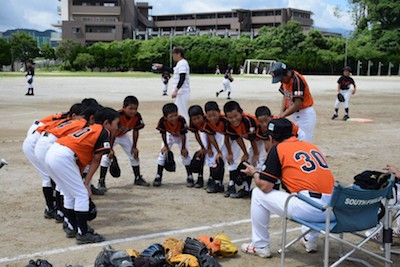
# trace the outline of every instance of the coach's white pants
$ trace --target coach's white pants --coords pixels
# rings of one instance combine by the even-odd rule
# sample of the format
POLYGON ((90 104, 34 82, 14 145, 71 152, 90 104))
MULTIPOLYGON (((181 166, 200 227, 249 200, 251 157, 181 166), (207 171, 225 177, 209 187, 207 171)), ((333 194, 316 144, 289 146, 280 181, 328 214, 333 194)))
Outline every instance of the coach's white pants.
MULTIPOLYGON (((118 144, 121 146, 128 157, 132 166, 139 166, 139 159, 135 159, 131 152, 133 141, 132 133, 130 130, 129 132, 124 134, 124 135, 117 137, 115 139, 113 146, 114 147, 118 144)), ((111 163, 111 161, 107 154, 104 154, 101 159, 101 161, 100 165, 103 167, 109 167, 111 163)))
POLYGON ((296 112, 292 114, 292 120, 304 133, 304 141, 311 142, 312 144, 313 138, 313 134, 316 124, 316 113, 313 107, 310 107, 303 109, 296 112))
POLYGON ((231 92, 231 85, 229 79, 224 79, 223 81, 223 85, 224 91, 231 92))
MULTIPOLYGON (((345 90, 340 90, 340 92, 344 97, 345 101, 343 102, 344 106, 344 108, 348 108, 349 107, 349 103, 351 95, 351 90, 349 89, 345 90)), ((340 104, 341 102, 336 98, 335 104, 334 107, 335 109, 339 109, 340 104)))
POLYGON ((178 108, 178 114, 184 117, 187 123, 189 122, 188 107, 188 105, 190 97, 190 92, 186 92, 180 94, 178 93, 175 99, 175 103, 178 108))
POLYGON ((64 194, 64 207, 68 209, 72 209, 76 211, 85 212, 89 211, 89 197, 88 192, 83 182, 79 167, 76 162, 76 157, 74 152, 69 148, 58 143, 54 143, 49 149, 46 155, 46 165, 51 176, 64 194))
POLYGON ((47 176, 42 178, 42 186, 45 187, 51 187, 51 181, 48 170, 47 169, 46 163, 45 161, 46 155, 49 149, 55 142, 58 138, 52 134, 43 132, 42 133, 36 144, 34 152, 36 157, 38 161, 38 167, 41 168, 42 172, 47 174, 47 176))
MULTIPOLYGON (((275 214, 282 217, 284 212, 284 205, 286 200, 290 195, 289 193, 277 190, 273 190, 268 193, 264 193, 257 187, 252 190, 251 207, 252 237, 252 241, 255 247, 264 247, 270 245, 270 237, 269 230, 270 214, 275 214)), ((315 222, 324 222, 326 217, 326 211, 324 212, 307 204, 303 201, 297 198, 292 198, 288 205, 288 216, 295 216, 308 221, 315 222)), ((322 194, 322 198, 312 198, 315 202, 325 204, 330 202, 331 194, 322 194)), ((319 233, 314 231, 312 231, 304 237, 314 243, 318 237, 319 233)), ((301 191, 300 194, 304 194, 309 197, 308 191, 301 191)), ((309 229, 305 227, 301 227, 303 233, 309 229)))
MULTIPOLYGON (((256 166, 255 165, 256 170, 264 170, 265 168, 265 163, 267 156, 267 154, 264 143, 264 140, 257 140, 256 143, 258 149, 259 157, 256 166)), ((252 164, 252 159, 254 155, 254 152, 252 147, 250 146, 248 150, 249 155, 249 159, 248 162, 252 164)))
POLYGON ((23 150, 28 159, 37 171, 38 171, 42 178, 42 186, 47 186, 50 182, 50 187, 51 185, 51 181, 47 172, 42 167, 35 154, 35 147, 40 137, 39 133, 35 131, 35 132, 31 134, 26 137, 23 143, 23 150))
MULTIPOLYGON (((171 150, 173 144, 177 144, 179 147, 179 152, 181 155, 182 146, 182 140, 181 136, 174 136, 167 132, 167 136, 166 137, 168 146, 171 150)), ((187 157, 181 156, 182 162, 184 166, 189 166, 191 162, 191 159, 190 154, 188 148, 189 148, 188 143, 188 136, 186 133, 186 142, 185 146, 188 151, 188 155, 187 157)), ((167 152, 163 153, 160 152, 157 160, 157 164, 161 166, 165 166, 165 161, 167 157, 167 152)), ((161 147, 162 148, 166 145, 162 142, 161 147)))

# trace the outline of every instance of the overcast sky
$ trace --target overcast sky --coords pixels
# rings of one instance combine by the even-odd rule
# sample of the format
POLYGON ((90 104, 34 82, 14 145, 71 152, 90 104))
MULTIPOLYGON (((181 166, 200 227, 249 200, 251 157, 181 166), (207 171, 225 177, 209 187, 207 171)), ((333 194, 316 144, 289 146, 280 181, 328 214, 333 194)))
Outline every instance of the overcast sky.
MULTIPOLYGON (((173 13, 224 11, 238 8, 247 9, 280 8, 285 8, 289 7, 312 11, 314 14, 312 18, 316 27, 325 28, 342 28, 348 30, 355 28, 351 22, 351 18, 345 11, 349 9, 348 0, 250 0, 171 0, 148 0, 149 4, 153 6, 150 14, 157 15, 173 13), (343 10, 341 18, 334 17, 334 12, 335 6, 343 10)), ((9 29, 23 28, 34 29, 42 31, 48 29, 55 29, 50 25, 61 19, 57 13, 57 7, 60 2, 56 0, 0 0, 0 31, 5 31, 9 29)), ((140 2, 146 2, 146 0, 140 0, 140 2)))

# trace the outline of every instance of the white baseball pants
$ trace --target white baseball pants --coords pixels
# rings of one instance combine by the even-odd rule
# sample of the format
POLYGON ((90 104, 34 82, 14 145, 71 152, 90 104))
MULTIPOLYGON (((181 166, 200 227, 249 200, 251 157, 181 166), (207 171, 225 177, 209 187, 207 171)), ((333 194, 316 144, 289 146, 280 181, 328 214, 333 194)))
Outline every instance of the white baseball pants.
POLYGON ((79 167, 76 162, 76 157, 74 152, 69 148, 58 143, 54 143, 49 149, 46 155, 46 165, 51 176, 64 194, 64 207, 67 209, 72 209, 76 211, 85 212, 89 212, 89 197, 88 192, 83 182, 79 167))
MULTIPOLYGON (((118 144, 121 146, 128 157, 132 166, 139 166, 139 160, 134 158, 134 157, 131 152, 132 145, 133 145, 132 133, 130 130, 129 132, 121 136, 115 138, 115 140, 113 146, 114 147, 118 144)), ((105 167, 109 167, 111 163, 111 161, 107 154, 104 154, 101 159, 101 161, 100 166, 105 167)))
POLYGON ((190 98, 190 92, 187 92, 179 94, 179 91, 175 99, 175 103, 178 108, 178 114, 184 117, 187 124, 189 121, 188 109, 188 105, 190 98))
POLYGON ((224 79, 223 82, 224 91, 231 92, 231 85, 229 79, 224 79))
MULTIPOLYGON (((252 190, 251 209, 252 237, 253 246, 258 247, 270 246, 270 237, 269 230, 270 214, 275 214, 282 217, 284 212, 284 205, 286 200, 290 195, 289 193, 277 190, 273 190, 267 194, 263 192, 257 187, 252 190)), ((307 204, 298 198, 292 198, 289 203, 288 208, 288 216, 295 216, 308 221, 317 222, 324 222, 326 217, 326 211, 324 212, 307 204)), ((330 201, 331 195, 329 194, 322 194, 322 198, 311 198, 316 202, 325 204, 330 201)), ((305 236, 308 241, 315 242, 318 237, 319 233, 314 231, 312 231, 305 236)), ((300 194, 304 194, 309 197, 309 191, 301 191, 300 194)), ((303 226, 302 231, 303 233, 309 229, 303 226)))
POLYGON ((304 133, 304 137, 303 141, 311 142, 312 144, 313 138, 313 134, 316 124, 316 113, 314 108, 313 107, 310 107, 303 109, 296 112, 292 114, 292 120, 304 133))
MULTIPOLYGON (((343 102, 344 106, 344 108, 348 108, 349 107, 349 103, 351 96, 351 90, 349 89, 345 90, 340 90, 340 92, 344 97, 345 101, 343 102)), ((341 102, 336 98, 335 104, 334 107, 335 109, 339 109, 339 107, 341 102)))
POLYGON ((46 155, 49 149, 55 142, 58 138, 52 134, 44 132, 42 132, 42 133, 36 144, 34 152, 36 157, 38 161, 38 164, 42 171, 42 172, 46 174, 46 177, 42 177, 42 186, 45 187, 51 187, 51 180, 45 161, 46 155))
MULTIPOLYGON (((179 154, 182 149, 183 143, 182 145, 182 140, 181 136, 174 136, 167 132, 167 136, 166 136, 168 147, 171 149, 174 144, 177 144, 179 147, 179 154)), ((167 157, 167 152, 163 153, 160 152, 157 160, 157 164, 161 166, 165 166, 165 161, 167 157)), ((191 162, 191 157, 189 152, 187 157, 185 157, 181 155, 182 162, 184 166, 188 166, 191 162)), ((188 143, 188 136, 186 133, 186 142, 185 146, 188 151, 189 146, 188 143)), ((162 141, 161 146, 161 148, 163 148, 165 144, 162 141)))

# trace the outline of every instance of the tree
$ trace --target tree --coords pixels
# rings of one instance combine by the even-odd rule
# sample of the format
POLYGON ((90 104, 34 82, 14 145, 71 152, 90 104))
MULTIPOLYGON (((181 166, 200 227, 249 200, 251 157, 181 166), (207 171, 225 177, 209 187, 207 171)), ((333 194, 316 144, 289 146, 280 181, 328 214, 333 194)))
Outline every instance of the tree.
POLYGON ((63 39, 60 43, 58 47, 56 49, 56 56, 64 61, 69 60, 72 52, 72 50, 76 45, 72 40, 68 39, 63 39))
POLYGON ((88 68, 93 68, 95 65, 95 60, 93 56, 87 53, 79 53, 76 57, 74 61, 73 60, 73 65, 75 66, 77 70, 85 70, 88 68))
POLYGON ((47 43, 46 43, 42 45, 41 50, 41 54, 46 60, 48 66, 48 61, 56 59, 55 51, 53 47, 51 47, 51 45, 47 43))
POLYGON ((9 65, 12 63, 11 54, 11 48, 9 43, 5 40, 1 38, 0 39, 0 66, 5 65, 9 65))
POLYGON ((10 41, 12 60, 13 62, 18 60, 22 62, 25 62, 29 60, 32 60, 39 55, 39 50, 37 46, 37 42, 28 34, 24 32, 20 32, 22 33, 13 34, 10 41))

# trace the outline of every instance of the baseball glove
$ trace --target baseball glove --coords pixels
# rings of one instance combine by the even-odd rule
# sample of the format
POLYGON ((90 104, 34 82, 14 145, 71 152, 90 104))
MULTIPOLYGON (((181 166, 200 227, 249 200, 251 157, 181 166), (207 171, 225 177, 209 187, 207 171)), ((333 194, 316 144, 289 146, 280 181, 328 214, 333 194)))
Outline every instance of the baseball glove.
POLYGON ((164 248, 166 259, 167 261, 171 263, 170 259, 182 253, 184 246, 184 242, 181 240, 174 238, 170 237, 166 239, 164 243, 164 248))
POLYGON ((96 206, 93 201, 92 201, 90 197, 89 200, 89 207, 88 220, 90 221, 94 220, 97 216, 97 210, 96 206))
POLYGON ((32 260, 30 260, 28 265, 25 266, 27 267, 53 267, 53 265, 46 260, 42 259, 37 259, 36 261, 32 260))
POLYGON ((193 238, 187 237, 185 241, 183 252, 185 254, 190 254, 198 258, 201 256, 199 255, 203 255, 208 253, 208 249, 207 248, 203 243, 198 240, 193 238))
POLYGON ((188 254, 180 254, 175 256, 170 259, 170 263, 172 266, 183 267, 200 267, 198 260, 195 256, 188 254))
POLYGON ((205 156, 198 151, 196 151, 192 158, 190 165, 190 169, 192 173, 200 173, 202 169, 203 169, 205 156))
POLYGON ((166 259, 165 255, 164 248, 161 244, 153 244, 143 251, 140 256, 143 257, 147 257, 152 259, 151 261, 154 267, 157 266, 163 266, 165 263, 166 259))
POLYGON ((136 251, 138 250, 132 249, 126 249, 126 251, 131 258, 134 257, 132 258, 136 258, 140 257, 140 252, 136 251))
POLYGON ((207 255, 201 255, 200 260, 199 258, 200 266, 203 267, 219 267, 221 266, 218 262, 213 256, 207 255))
POLYGON ((220 250, 221 244, 221 240, 217 239, 215 239, 207 235, 203 235, 198 237, 198 240, 204 244, 205 244, 208 250, 210 255, 212 255, 216 253, 220 250))
POLYGON ((95 260, 94 267, 106 267, 110 266, 121 267, 128 267, 133 266, 132 260, 128 253, 125 251, 119 250, 115 250, 109 245, 104 247, 103 247, 102 251, 99 253, 95 260))
POLYGON ((115 154, 111 160, 111 162, 110 166, 109 171, 112 177, 117 178, 119 178, 121 174, 121 171, 117 160, 117 156, 116 158, 115 154))
POLYGON ((29 78, 27 82, 29 83, 27 84, 32 84, 33 80, 31 77, 30 80, 29 78))
POLYGON ((238 250, 238 249, 236 245, 232 243, 231 239, 226 235, 221 233, 217 233, 214 237, 214 239, 218 239, 221 241, 221 245, 220 250, 216 253, 219 255, 225 257, 233 257, 237 254, 238 250))
POLYGON ((165 165, 164 167, 166 171, 171 172, 175 172, 176 168, 176 165, 174 160, 174 156, 173 152, 169 150, 167 153, 167 157, 165 161, 165 165))
POLYGON ((340 102, 344 102, 345 100, 344 96, 342 95, 344 94, 339 93, 338 92, 337 97, 340 102))

